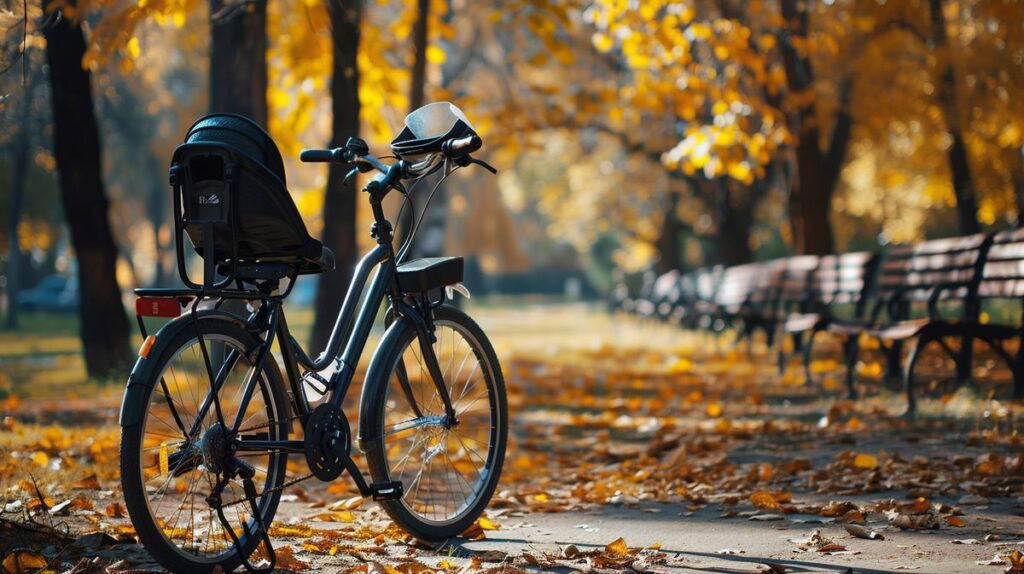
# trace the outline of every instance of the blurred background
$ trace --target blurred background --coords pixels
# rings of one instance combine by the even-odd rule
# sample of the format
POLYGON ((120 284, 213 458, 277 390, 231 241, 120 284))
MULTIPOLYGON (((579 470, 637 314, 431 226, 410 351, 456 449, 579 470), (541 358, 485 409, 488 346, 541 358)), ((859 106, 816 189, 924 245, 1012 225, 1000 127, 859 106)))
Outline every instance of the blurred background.
POLYGON ((1013 0, 502 0, 307 0, 296 2, 257 0, 45 0, 37 2, 0 1, 0 242, 1 326, 16 335, 5 340, 33 354, 32 334, 46 333, 47 350, 83 343, 89 375, 123 377, 135 334, 126 311, 132 287, 177 285, 167 164, 192 122, 210 111, 243 113, 267 127, 285 158, 289 190, 313 236, 320 238, 339 256, 339 270, 320 278, 301 279, 289 304, 305 313, 297 331, 321 342, 334 319, 354 259, 370 244, 368 205, 336 172, 296 161, 301 148, 342 144, 348 136, 361 135, 382 156, 409 111, 431 101, 449 100, 462 107, 486 142, 480 156, 499 168, 498 177, 467 169, 443 183, 417 237, 415 254, 466 255, 468 288, 487 303, 519 305, 524 300, 600 300, 626 274, 761 260, 792 254, 821 254, 1017 226, 1024 206, 1024 4, 1013 0))

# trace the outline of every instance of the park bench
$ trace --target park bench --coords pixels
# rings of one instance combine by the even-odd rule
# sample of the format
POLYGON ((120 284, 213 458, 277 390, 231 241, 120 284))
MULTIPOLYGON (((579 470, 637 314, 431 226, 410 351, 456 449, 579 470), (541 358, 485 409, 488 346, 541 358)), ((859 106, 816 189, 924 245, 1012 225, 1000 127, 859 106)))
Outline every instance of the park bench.
POLYGON ((765 343, 770 348, 774 345, 780 309, 784 306, 793 306, 793 300, 802 301, 807 297, 807 275, 817 264, 817 257, 794 257, 757 263, 748 295, 736 317, 739 321, 737 340, 752 341, 754 334, 760 330, 765 336, 765 343), (805 268, 810 265, 810 270, 805 268))
MULTIPOLYGON (((899 245, 888 249, 880 262, 873 297, 872 311, 865 319, 850 321, 832 321, 826 330, 845 338, 846 383, 851 399, 856 397, 855 381, 861 336, 866 335, 884 342, 888 377, 899 377, 903 344, 925 334, 929 341, 937 341, 943 349, 956 363, 958 379, 963 380, 970 375, 970 344, 963 344, 958 352, 948 345, 943 334, 951 322, 941 312, 958 313, 956 321, 976 321, 978 312, 977 297, 979 279, 990 237, 982 234, 926 241, 916 245, 899 245)), ((904 380, 909 413, 916 408, 911 386, 904 380)))
POLYGON ((868 252, 853 252, 845 254, 822 256, 811 280, 809 301, 805 308, 790 311, 782 322, 783 337, 789 336, 793 344, 791 353, 787 353, 781 344, 779 351, 779 362, 780 372, 784 372, 789 357, 798 353, 802 355, 802 361, 808 382, 812 380, 811 366, 814 340, 818 334, 824 332, 833 321, 858 324, 863 321, 878 259, 876 254, 868 252))
MULTIPOLYGON (((820 257, 812 255, 804 255, 778 260, 777 268, 766 276, 770 284, 767 291, 772 299, 760 307, 761 314, 758 320, 766 335, 766 343, 770 349, 773 346, 781 327, 789 316, 794 313, 807 312, 812 301, 812 282, 820 262, 820 257)), ((778 351, 780 355, 784 352, 780 343, 778 351)))
POLYGON ((1024 399, 1024 338, 1024 317, 1018 322, 982 320, 981 310, 985 303, 1000 302, 1016 302, 1020 313, 1024 308, 1024 229, 996 233, 991 237, 981 257, 979 276, 975 279, 971 299, 964 301, 964 316, 959 320, 942 319, 930 308, 931 322, 921 329, 906 361, 903 375, 906 388, 909 409, 915 409, 914 371, 921 353, 930 344, 934 342, 953 355, 943 339, 954 337, 961 341, 960 352, 955 354, 954 359, 957 363, 958 382, 963 382, 971 376, 972 345, 974 338, 985 342, 1005 361, 1013 376, 1013 398, 1024 399), (1005 345, 1010 339, 1017 339, 1019 344, 1016 356, 1011 356, 1005 345))
POLYGON ((703 310, 699 325, 708 331, 721 332, 728 328, 737 326, 737 320, 747 301, 759 267, 757 263, 748 263, 724 268, 718 281, 711 306, 703 310))
POLYGON ((621 299, 619 303, 619 308, 627 313, 640 314, 638 307, 646 308, 653 290, 656 277, 653 271, 648 271, 643 274, 641 280, 641 284, 638 290, 634 293, 629 289, 628 284, 624 280, 622 290, 621 299))
POLYGON ((674 308, 680 301, 682 294, 682 288, 680 283, 681 277, 681 273, 676 270, 670 270, 657 278, 654 285, 651 298, 652 308, 652 315, 663 321, 668 320, 672 314, 674 308))

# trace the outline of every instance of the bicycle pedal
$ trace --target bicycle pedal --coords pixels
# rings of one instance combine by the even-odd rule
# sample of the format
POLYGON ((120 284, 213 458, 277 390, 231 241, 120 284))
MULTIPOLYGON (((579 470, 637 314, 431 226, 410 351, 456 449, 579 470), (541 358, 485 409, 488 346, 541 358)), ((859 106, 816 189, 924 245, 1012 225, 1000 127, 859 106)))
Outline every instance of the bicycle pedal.
POLYGON ((392 481, 390 482, 376 483, 369 486, 371 493, 372 499, 376 501, 387 500, 396 500, 401 499, 404 494, 404 490, 402 482, 398 481, 392 481))

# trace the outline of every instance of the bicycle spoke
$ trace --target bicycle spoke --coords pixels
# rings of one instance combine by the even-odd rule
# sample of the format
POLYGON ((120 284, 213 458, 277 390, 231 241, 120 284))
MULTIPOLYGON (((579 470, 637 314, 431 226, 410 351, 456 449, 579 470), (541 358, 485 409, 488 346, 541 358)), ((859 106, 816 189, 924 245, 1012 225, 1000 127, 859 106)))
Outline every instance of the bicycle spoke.
POLYGON ((424 348, 419 348, 419 338, 412 338, 404 349, 401 360, 419 367, 419 379, 410 380, 410 386, 421 387, 413 391, 423 417, 411 413, 403 397, 399 379, 394 371, 388 389, 386 424, 382 434, 383 439, 391 442, 391 448, 384 447, 391 479, 401 481, 405 487, 404 504, 411 512, 429 521, 448 521, 472 506, 486 483, 488 458, 482 454, 491 450, 490 440, 496 424, 492 414, 488 369, 481 366, 484 357, 459 330, 447 324, 438 324, 435 342, 431 347, 442 369, 443 382, 448 387, 458 419, 458 425, 451 428, 444 426, 442 400, 425 365, 424 348), (437 424, 432 424, 431 417, 437 417, 437 424))
MULTIPOLYGON (((145 485, 154 484, 144 490, 151 512, 169 542, 188 555, 204 559, 234 550, 234 545, 215 511, 206 504, 204 491, 213 492, 219 477, 206 469, 196 443, 203 438, 217 418, 212 409, 206 409, 201 420, 191 412, 201 412, 200 394, 210 402, 213 387, 194 340, 169 360, 162 376, 167 382, 167 389, 154 391, 144 427, 141 452, 145 485), (181 423, 196 428, 196 435, 190 439, 179 426, 168 420, 172 407, 182 416, 181 423), (177 458, 169 469, 165 464, 168 456, 177 458), (174 476, 184 469, 190 469, 180 476, 174 476), (154 469, 157 474, 145 479, 154 469)), ((225 419, 235 417, 247 383, 254 374, 254 366, 248 364, 246 351, 226 341, 210 338, 208 343, 226 355, 234 352, 237 358, 229 365, 222 363, 224 379, 217 389, 225 419)), ((280 423, 270 410, 270 396, 266 377, 260 375, 253 380, 257 386, 241 418, 244 428, 263 429, 272 439, 280 423)), ((241 481, 236 479, 225 486, 221 497, 232 529, 251 532, 257 527, 245 498, 241 481)), ((278 448, 265 451, 237 453, 250 460, 257 482, 257 505, 272 490, 272 468, 279 457, 288 455, 278 448)))

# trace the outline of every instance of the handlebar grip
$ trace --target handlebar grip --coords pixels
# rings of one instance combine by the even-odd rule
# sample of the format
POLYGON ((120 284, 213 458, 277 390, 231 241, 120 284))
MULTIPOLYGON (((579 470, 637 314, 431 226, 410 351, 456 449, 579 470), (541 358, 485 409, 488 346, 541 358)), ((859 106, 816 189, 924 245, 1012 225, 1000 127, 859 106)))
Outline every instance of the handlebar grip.
POLYGON ((344 161, 345 157, 345 148, 336 148, 334 149, 312 149, 302 150, 300 154, 300 161, 310 163, 328 163, 338 161, 344 161))
POLYGON ((446 141, 442 146, 442 151, 447 157, 452 158, 464 156, 474 152, 480 149, 482 145, 482 139, 476 134, 465 137, 446 141))

